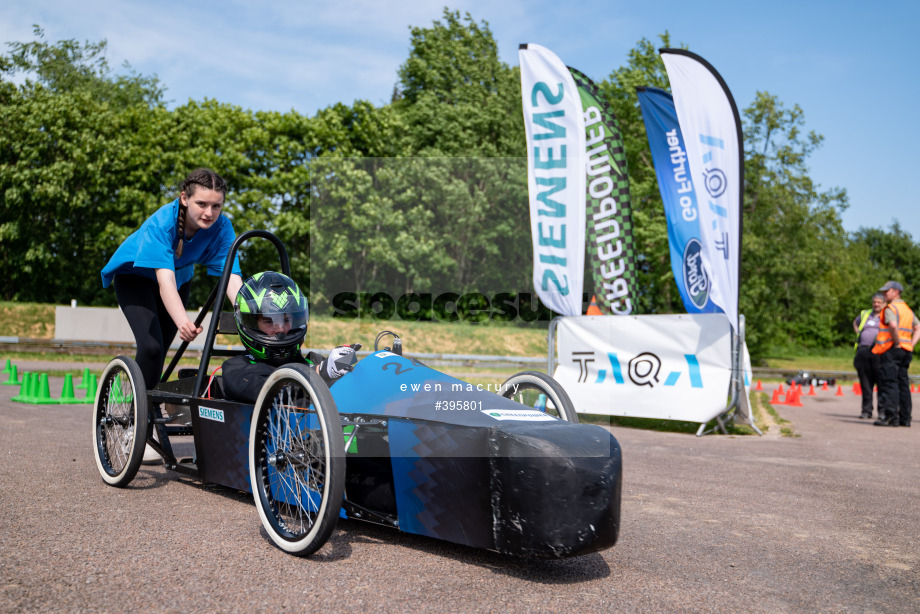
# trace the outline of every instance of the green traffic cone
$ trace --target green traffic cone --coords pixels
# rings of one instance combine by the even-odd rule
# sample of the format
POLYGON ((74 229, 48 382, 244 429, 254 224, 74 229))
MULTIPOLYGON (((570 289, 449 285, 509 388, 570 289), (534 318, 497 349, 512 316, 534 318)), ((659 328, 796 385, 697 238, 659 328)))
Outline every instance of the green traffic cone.
POLYGON ((36 391, 36 395, 32 402, 36 404, 53 404, 57 402, 51 398, 49 377, 47 373, 42 373, 39 377, 39 382, 36 391))
POLYGON ((71 374, 65 374, 65 378, 61 396, 57 401, 57 403, 64 404, 69 404, 82 403, 82 399, 77 399, 74 392, 73 378, 71 374))
POLYGON ((83 403, 94 403, 97 390, 97 382, 96 377, 94 373, 90 373, 87 382, 86 394, 85 398, 80 401, 83 403))
POLYGON ((37 373, 29 373, 24 377, 23 384, 19 398, 16 400, 26 403, 33 403, 37 393, 37 389, 39 381, 39 377, 37 373))
POLYGON ((32 373, 26 372, 23 377, 19 394, 11 398, 11 401, 22 402, 28 402, 28 400, 32 383, 32 373))
POLYGON ((11 363, 10 359, 6 359, 5 365, 3 369, 0 373, 7 374, 11 373, 12 366, 11 363))
POLYGON ((81 383, 76 386, 76 388, 81 389, 87 389, 89 384, 90 369, 88 367, 84 369, 82 377, 81 383))
POLYGON ((12 365, 9 378, 3 385, 21 385, 22 381, 18 379, 18 369, 16 365, 12 365))

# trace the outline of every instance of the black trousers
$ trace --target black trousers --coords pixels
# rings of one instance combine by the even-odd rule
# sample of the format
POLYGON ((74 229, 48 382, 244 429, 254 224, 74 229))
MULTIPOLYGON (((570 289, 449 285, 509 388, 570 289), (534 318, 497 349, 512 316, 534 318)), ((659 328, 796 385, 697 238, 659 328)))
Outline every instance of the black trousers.
MULTIPOLYGON (((873 414, 873 390, 878 381, 879 355, 872 354, 872 346, 867 346, 861 345, 857 347, 854 359, 854 366, 857 372, 862 392, 862 414, 870 416, 873 414)), ((879 418, 883 417, 879 412, 879 418)))
POLYGON ((879 356, 879 412, 881 419, 902 424, 911 424, 912 402, 908 374, 908 370, 912 357, 912 353, 899 347, 893 347, 879 356))
MULTIPOLYGON (((135 359, 143 375, 148 391, 158 384, 161 376, 167 351, 176 336, 177 328, 167 311, 160 296, 158 283, 145 277, 131 274, 119 274, 114 277, 115 293, 119 304, 135 337, 137 352, 135 359)), ((190 288, 190 281, 178 289, 183 306, 187 304, 190 288)))

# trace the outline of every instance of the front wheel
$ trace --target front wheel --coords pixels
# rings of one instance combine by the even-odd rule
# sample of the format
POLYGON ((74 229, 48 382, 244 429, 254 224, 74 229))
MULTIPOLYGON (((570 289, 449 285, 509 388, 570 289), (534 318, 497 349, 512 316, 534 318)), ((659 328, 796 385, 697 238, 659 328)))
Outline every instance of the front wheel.
POLYGON ((526 371, 514 375, 502 385, 502 396, 508 398, 528 407, 549 413, 569 422, 578 423, 579 419, 572 403, 567 394, 560 384, 551 377, 543 373, 534 371, 526 371))
POLYGON ((317 373, 302 364, 278 368, 263 385, 254 408, 250 432, 249 451, 250 477, 255 503, 263 525, 273 543, 284 551, 299 556, 307 556, 319 549, 329 538, 336 524, 344 493, 345 461, 343 434, 337 410, 328 388, 317 373))
POLYGON ((97 467, 103 480, 110 485, 117 487, 127 486, 134 478, 140 466, 144 453, 148 423, 148 412, 146 388, 140 369, 133 359, 119 356, 110 361, 103 372, 95 400, 93 412, 93 442, 97 467))

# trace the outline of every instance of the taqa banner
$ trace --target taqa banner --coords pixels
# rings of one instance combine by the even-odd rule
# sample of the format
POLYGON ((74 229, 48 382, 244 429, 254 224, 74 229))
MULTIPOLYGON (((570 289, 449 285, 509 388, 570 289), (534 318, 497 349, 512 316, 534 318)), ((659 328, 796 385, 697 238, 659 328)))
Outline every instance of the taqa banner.
POLYGON ((741 202, 743 191, 743 151, 740 118, 731 93, 721 77, 709 63, 689 51, 677 49, 661 49, 660 53, 667 70, 679 123, 683 136, 698 206, 703 258, 709 272, 711 285, 710 300, 721 307, 735 329, 738 324, 738 300, 741 239, 741 202))
POLYGON ((617 317, 589 316, 563 318, 558 321, 557 338, 558 356, 554 377, 565 389, 579 413, 666 419, 705 423, 726 411, 732 371, 731 356, 731 326, 723 314, 682 314, 678 315, 650 315, 617 317))
POLYGON ((603 314, 626 315, 633 313, 638 297, 638 285, 636 263, 636 248, 634 239, 626 156, 618 124, 612 110, 589 78, 576 69, 569 67, 578 88, 583 106, 586 149, 586 192, 587 252, 590 257, 590 268, 592 275, 591 293, 596 296, 598 307, 603 314))
POLYGON ((702 248, 698 206, 684 143, 671 94, 661 89, 649 87, 638 87, 637 92, 667 222, 672 272, 685 308, 688 313, 717 313, 723 311, 710 300, 710 281, 707 268, 703 266, 702 248))
POLYGON ((536 292, 543 303, 557 313, 569 316, 581 314, 584 277, 585 211, 585 135, 582 105, 576 85, 567 67, 550 51, 537 44, 522 44, 519 50, 524 120, 527 144, 529 201, 534 260, 533 281, 536 292))

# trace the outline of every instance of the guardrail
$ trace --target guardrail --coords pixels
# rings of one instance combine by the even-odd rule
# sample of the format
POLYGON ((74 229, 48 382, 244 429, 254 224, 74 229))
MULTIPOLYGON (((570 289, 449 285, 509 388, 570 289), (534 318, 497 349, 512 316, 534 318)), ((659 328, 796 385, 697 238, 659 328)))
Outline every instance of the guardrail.
MULTIPOLYGON (((135 351, 136 344, 70 340, 71 339, 39 339, 38 338, 8 337, 0 337, 0 347, 10 351, 10 346, 15 345, 17 351, 31 352, 74 353, 111 356, 135 351)), ((422 360, 455 364, 459 363, 471 365, 478 363, 487 363, 493 367, 528 365, 545 365, 545 358, 539 357, 462 354, 405 352, 406 355, 422 360)), ((186 355, 197 356, 203 349, 204 345, 200 343, 191 343, 187 348, 186 355)), ((243 351, 243 345, 223 345, 217 344, 214 348, 243 351)), ((305 348, 303 352, 314 351, 322 354, 328 352, 328 348, 305 348)), ((373 351, 362 350, 358 352, 358 356, 366 356, 373 351)), ((179 343, 174 343, 170 349, 175 350, 179 347, 179 343)))
MULTIPOLYGON (((16 351, 33 352, 74 353, 112 356, 134 351, 136 343, 119 343, 73 340, 69 339, 46 339, 4 336, 0 336, 0 351, 10 351, 12 345, 17 345, 16 351)), ((485 363, 498 368, 508 366, 521 366, 532 369, 538 366, 541 371, 545 369, 546 357, 509 356, 410 352, 406 351, 405 355, 437 363, 476 365, 476 363, 485 363)), ((802 370, 764 367, 752 367, 753 377, 786 379, 797 374, 802 370)), ((817 378, 832 378, 857 381, 858 377, 855 371, 808 370, 808 373, 817 378)), ((191 343, 186 350, 192 356, 198 356, 203 348, 202 343, 191 343)), ((214 345, 218 349, 244 350, 242 345, 214 345)), ((303 351, 328 352, 328 348, 308 348, 303 351)), ((364 357, 372 352, 363 349, 357 354, 364 357)), ((173 343, 171 350, 179 348, 179 343, 173 343)), ((920 380, 919 375, 910 377, 912 381, 920 380)))

